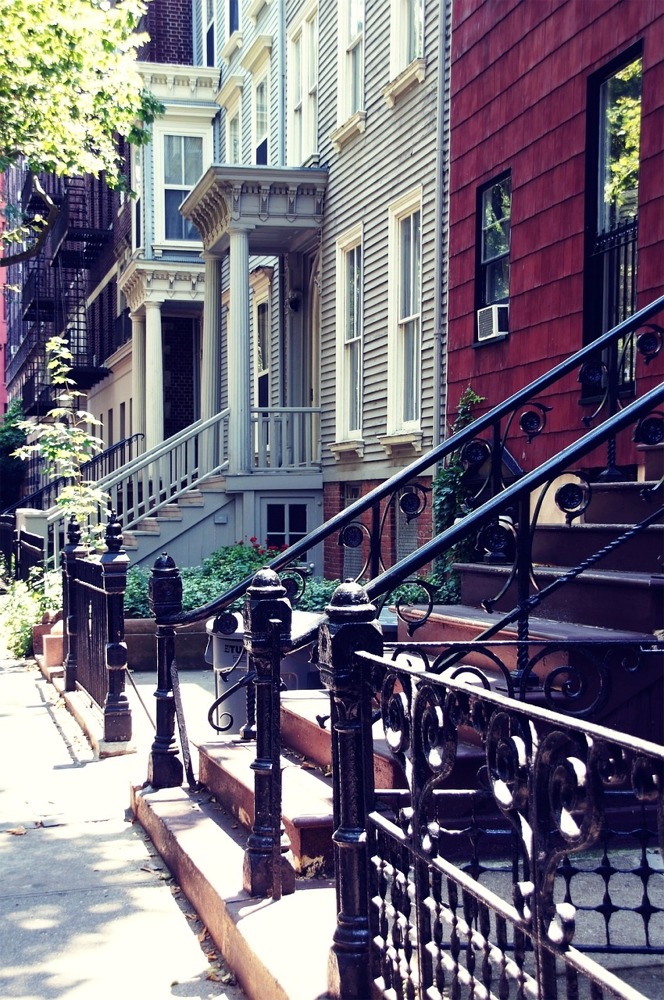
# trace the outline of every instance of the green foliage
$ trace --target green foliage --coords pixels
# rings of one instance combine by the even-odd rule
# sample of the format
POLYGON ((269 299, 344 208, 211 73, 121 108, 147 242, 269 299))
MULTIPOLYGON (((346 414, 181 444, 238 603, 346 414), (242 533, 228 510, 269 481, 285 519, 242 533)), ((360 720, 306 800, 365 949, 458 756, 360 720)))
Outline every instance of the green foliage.
MULTIPOLYGON (((253 537, 248 544, 241 542, 221 548, 204 559, 200 567, 185 567, 180 570, 183 586, 183 611, 193 610, 218 598, 231 588, 254 574, 278 554, 278 550, 261 546, 253 537)), ((150 570, 140 567, 129 567, 124 604, 125 618, 146 618, 151 616, 148 599, 150 570)), ((302 610, 321 610, 327 603, 340 581, 329 581, 314 577, 308 579, 303 595, 297 600, 297 607, 302 610)), ((243 601, 239 600, 233 607, 238 610, 242 608, 243 601)))
POLYGON ((117 135, 123 136, 136 145, 149 140, 149 127, 162 106, 145 90, 136 67, 137 50, 148 38, 137 31, 147 6, 140 0, 48 0, 2 0, 2 31, 0 35, 0 170, 22 161, 32 171, 70 175, 86 173, 98 176, 103 170, 110 185, 121 183, 122 163, 118 156, 117 135))
POLYGON ((13 453, 25 444, 26 434, 22 425, 24 417, 20 400, 14 400, 9 405, 0 428, 0 511, 4 510, 20 498, 20 488, 24 477, 25 467, 23 461, 13 453))
POLYGON ((629 205, 634 215, 638 207, 634 197, 638 189, 640 151, 642 60, 639 58, 614 75, 605 85, 608 89, 606 115, 606 151, 604 200, 606 204, 622 209, 629 205))
MULTIPOLYGON (((464 480, 464 469, 460 460, 460 452, 451 453, 444 465, 438 472, 433 483, 433 513, 435 530, 437 534, 451 526, 466 510, 465 506, 470 494, 464 480)), ((458 574, 451 568, 455 562, 471 560, 473 551, 473 543, 471 539, 464 539, 437 560, 428 581, 436 588, 438 601, 451 604, 458 603, 460 599, 460 587, 458 574)), ((469 385, 460 398, 456 417, 451 429, 453 435, 473 422, 472 409, 484 401, 484 397, 479 396, 469 385)))
POLYGON ((41 622, 45 613, 59 610, 62 606, 62 580, 60 571, 53 570, 42 575, 41 571, 33 570, 29 581, 11 581, 0 603, 0 639, 3 645, 12 656, 20 658, 30 655, 32 648, 32 628, 41 622))
POLYGON ((71 375, 72 354, 64 337, 53 337, 47 342, 46 347, 51 384, 59 389, 58 404, 50 410, 46 421, 23 420, 18 422, 30 441, 15 451, 14 455, 23 459, 35 454, 40 457, 43 469, 50 478, 63 477, 69 481, 60 491, 56 502, 68 521, 73 515, 81 527, 83 544, 93 544, 95 537, 101 534, 103 526, 96 523, 100 507, 107 502, 108 496, 93 483, 84 479, 82 465, 104 448, 101 439, 90 432, 90 427, 99 427, 99 422, 91 413, 76 408, 77 389, 71 375))

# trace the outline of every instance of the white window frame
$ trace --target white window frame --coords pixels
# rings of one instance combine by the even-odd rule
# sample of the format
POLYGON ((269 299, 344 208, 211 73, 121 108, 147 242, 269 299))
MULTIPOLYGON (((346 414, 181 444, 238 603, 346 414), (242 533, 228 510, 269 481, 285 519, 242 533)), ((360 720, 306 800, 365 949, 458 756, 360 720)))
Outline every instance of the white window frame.
POLYGON ((338 110, 337 117, 339 126, 359 115, 363 115, 365 106, 364 80, 365 18, 365 0, 340 0, 338 7, 338 85, 337 89, 338 99, 338 110), (350 23, 352 12, 361 7, 362 27, 360 32, 351 33, 350 23), (352 82, 354 77, 353 69, 357 61, 359 61, 359 94, 354 101, 352 82))
POLYGON ((418 186, 393 203, 389 209, 389 262, 388 273, 396 279, 389 282, 388 316, 389 341, 388 348, 388 396, 387 429, 388 435, 415 434, 420 433, 421 417, 421 360, 422 338, 422 187, 418 186), (413 304, 417 307, 407 314, 403 312, 402 297, 402 275, 404 262, 402 240, 402 222, 412 217, 419 211, 419 244, 417 248, 419 263, 419 287, 413 304), (406 376, 408 369, 404 353, 404 344, 406 325, 417 323, 417 329, 413 354, 413 372, 412 387, 416 413, 407 418, 404 413, 406 401, 406 376))
POLYGON ((259 380, 261 376, 268 375, 268 393, 267 408, 271 407, 271 325, 272 321, 271 308, 271 287, 273 272, 268 268, 260 268, 250 275, 250 285, 252 292, 252 327, 253 407, 259 407, 259 380), (261 306, 267 306, 267 354, 266 363, 263 367, 259 367, 259 310, 261 306))
POLYGON ((131 199, 131 226, 132 252, 142 248, 145 244, 145 216, 144 167, 145 158, 143 149, 139 146, 131 146, 131 186, 135 197, 131 199), (137 230, 140 225, 141 240, 137 240, 137 230))
POLYGON ((200 240, 181 240, 165 239, 165 172, 164 153, 165 135, 202 138, 202 172, 213 159, 213 147, 212 128, 209 122, 197 124, 195 120, 191 121, 179 119, 174 120, 167 117, 153 126, 154 184, 155 247, 174 248, 191 250, 200 247, 200 240))
POLYGON ((229 76, 216 98, 216 102, 225 110, 224 122, 225 162, 241 164, 243 156, 242 129, 242 94, 244 82, 244 77, 238 74, 229 76), (238 121, 238 138, 239 144, 237 161, 229 154, 232 147, 231 124, 234 118, 238 121))
POLYGON ((218 63, 216 62, 217 48, 217 8, 216 0, 202 0, 203 36, 202 42, 203 50, 203 65, 208 66, 214 66, 218 63), (209 61, 208 40, 211 31, 212 42, 212 62, 209 61))
POLYGON ((252 80, 252 105, 251 109, 252 125, 252 151, 251 160, 252 164, 257 164, 257 151, 262 142, 267 140, 266 159, 266 164, 270 164, 270 61, 268 56, 255 69, 252 80), (259 88, 263 83, 265 87, 265 129, 259 133, 259 125, 257 113, 257 97, 259 88))
POLYGON ((363 367, 363 289, 364 282, 363 229, 360 223, 341 236, 336 243, 336 355, 337 359, 336 400, 336 430, 335 435, 337 443, 362 441, 363 367), (360 256, 360 284, 358 309, 354 311, 353 324, 355 336, 349 339, 348 313, 350 293, 348 282, 348 267, 350 256, 359 250, 360 256), (357 393, 356 407, 358 415, 357 426, 351 426, 351 393, 357 393), (358 347, 359 357, 354 379, 351 370, 351 357, 354 345, 358 347))
POLYGON ((288 165, 298 166, 309 161, 318 149, 317 127, 318 103, 318 4, 314 2, 307 5, 290 30, 288 37, 288 131, 287 135, 288 165), (299 46, 299 60, 296 54, 299 46))
POLYGON ((423 0, 391 0, 391 33, 390 56, 390 75, 393 80, 414 61, 423 57, 424 27, 424 5, 423 0))
POLYGON ((223 0, 223 15, 224 37, 225 41, 221 54, 222 59, 228 61, 234 52, 242 46, 243 38, 242 23, 243 19, 242 6, 242 0, 235 0, 237 7, 237 27, 231 32, 230 15, 231 0, 223 0))
POLYGON ((424 57, 424 0, 391 0, 390 31, 390 81, 383 91, 383 95, 389 107, 395 106, 399 97, 425 78, 426 64, 424 57))

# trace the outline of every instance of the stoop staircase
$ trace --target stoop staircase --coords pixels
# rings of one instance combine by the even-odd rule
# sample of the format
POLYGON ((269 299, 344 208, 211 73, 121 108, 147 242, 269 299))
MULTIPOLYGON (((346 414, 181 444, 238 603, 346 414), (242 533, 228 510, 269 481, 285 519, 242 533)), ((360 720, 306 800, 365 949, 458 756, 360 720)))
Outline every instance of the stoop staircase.
MULTIPOLYGON (((605 423, 518 481, 483 495, 483 501, 421 549, 368 582, 365 589, 371 600, 386 599, 382 620, 399 622, 384 629, 385 656, 450 682, 468 681, 482 691, 616 731, 635 739, 662 743, 664 597, 661 415, 655 416, 664 396, 661 385, 621 411, 614 407, 605 423), (389 619, 389 592, 470 534, 482 558, 454 565, 461 581, 461 604, 410 606, 389 619), (644 481, 588 481, 574 471, 579 460, 629 427, 645 447, 644 481)), ((318 689, 277 692, 278 674, 262 674, 267 646, 255 646, 253 596, 247 605, 245 647, 257 664, 256 683, 249 686, 247 722, 234 719, 233 732, 198 747, 198 776, 191 772, 188 792, 177 781, 173 723, 178 686, 168 645, 177 626, 215 615, 219 634, 233 635, 226 609, 252 585, 249 595, 272 585, 268 570, 195 613, 155 609, 163 643, 157 696, 163 707, 146 787, 133 789, 132 808, 198 912, 250 998, 317 1000, 328 995, 327 967, 344 968, 344 949, 355 953, 348 915, 362 901, 344 873, 355 822, 344 813, 345 761, 339 745, 345 727, 330 691, 318 689), (264 893, 243 888, 252 869, 252 852, 264 853, 267 841, 272 884, 264 893), (268 792, 268 773, 278 781, 278 792, 268 792), (254 697, 261 710, 253 716, 254 697)), ((288 564, 328 536, 353 545, 352 526, 376 506, 406 492, 405 514, 416 517, 422 507, 416 476, 455 451, 480 479, 484 473, 470 458, 473 448, 485 463, 488 448, 476 449, 481 434, 490 429, 493 442, 504 442, 499 426, 549 385, 587 361, 588 348, 483 417, 270 563, 288 584, 288 564)), ((394 740, 393 706, 405 703, 407 689, 381 689, 380 672, 372 680, 374 720, 369 762, 377 799, 406 802, 413 773, 394 740)), ((461 834, 469 822, 478 768, 487 761, 480 725, 461 710, 454 767, 438 787, 448 794, 446 823, 461 834)), ((309 616, 301 623, 295 611, 281 674, 294 650, 309 650, 313 668, 324 649, 309 616)), ((664 306, 662 299, 600 341, 601 348, 634 331, 664 306)), ((342 984, 332 996, 371 1000, 342 984)), ((489 477, 495 487, 503 456, 495 451, 489 477)), ((178 572, 165 563, 160 573, 178 572)))

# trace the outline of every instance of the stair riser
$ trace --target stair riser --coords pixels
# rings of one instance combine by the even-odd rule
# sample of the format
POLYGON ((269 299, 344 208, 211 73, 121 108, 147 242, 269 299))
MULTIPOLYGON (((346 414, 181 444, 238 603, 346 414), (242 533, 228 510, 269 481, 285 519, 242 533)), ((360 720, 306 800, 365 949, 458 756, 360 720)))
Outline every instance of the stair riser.
MULTIPOLYGON (((648 503, 640 495, 646 483, 628 482, 630 483, 592 484, 592 499, 583 517, 584 524, 635 524, 640 522, 662 504, 662 490, 658 491, 648 503)), ((658 523, 664 523, 664 516, 660 516, 658 523)))
MULTIPOLYGON (((569 582, 544 600, 534 613, 558 621, 615 629, 650 633, 663 627, 664 578, 653 577, 648 586, 637 586, 626 581, 617 576, 603 578, 583 576, 569 582)), ((479 607, 484 600, 495 597, 505 577, 497 574, 492 578, 487 574, 485 566, 472 567, 464 566, 461 575, 462 603, 479 607)), ((517 605, 516 585, 512 584, 506 593, 494 607, 496 611, 508 611, 517 605)), ((539 568, 535 574, 541 588, 557 577, 539 568)))
MULTIPOLYGON (((590 557, 617 538, 626 529, 618 527, 588 527, 546 526, 536 531, 533 543, 533 562, 562 566, 573 566, 590 557)), ((598 561, 597 567, 603 570, 643 572, 655 574, 661 572, 664 559, 664 528, 657 526, 644 531, 598 561)))

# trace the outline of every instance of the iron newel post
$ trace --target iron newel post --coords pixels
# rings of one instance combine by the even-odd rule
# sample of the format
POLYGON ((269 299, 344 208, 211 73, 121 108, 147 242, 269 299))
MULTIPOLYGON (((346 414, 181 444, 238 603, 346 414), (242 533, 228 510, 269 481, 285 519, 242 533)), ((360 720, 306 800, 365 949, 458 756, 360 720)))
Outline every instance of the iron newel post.
POLYGON ((131 711, 125 690, 127 663, 127 648, 124 638, 124 597, 129 559, 123 548, 122 526, 115 511, 112 511, 105 532, 106 551, 101 555, 101 565, 106 603, 107 634, 106 639, 106 666, 108 673, 108 692, 104 707, 104 718, 105 738, 107 742, 130 741, 132 733, 131 711))
POLYGON ((74 589, 75 585, 77 560, 85 557, 87 551, 85 547, 81 545, 81 530, 73 514, 67 526, 67 535, 68 541, 62 553, 63 597, 63 616, 65 624, 64 634, 66 646, 64 658, 65 676, 65 690, 70 693, 76 690, 78 663, 78 620, 76 600, 74 589))
POLYGON ((178 749, 175 737, 175 704, 171 676, 171 666, 175 653, 175 626, 158 624, 160 618, 182 612, 182 581, 174 560, 164 552, 156 561, 152 569, 149 584, 149 601, 151 610, 157 621, 156 633, 157 655, 156 723, 156 734, 150 753, 147 783, 155 788, 179 787, 182 783, 184 775, 183 766, 178 756, 178 749))
POLYGON ((369 865, 367 838, 368 815, 374 805, 371 673, 358 663, 355 653, 361 651, 382 656, 383 639, 376 608, 361 585, 347 580, 337 588, 327 609, 327 621, 320 627, 318 655, 322 681, 330 693, 334 798, 334 845, 337 893, 337 924, 328 961, 328 989, 334 1000, 364 1000, 371 996, 369 865))
POLYGON ((256 757, 253 763, 255 794, 254 825, 248 838, 244 857, 243 886, 252 895, 279 897, 295 890, 294 870, 289 855, 290 845, 283 831, 281 819, 281 758, 280 713, 281 657, 291 646, 292 608, 278 576, 272 569, 264 568, 256 573, 247 592, 244 611, 244 643, 248 653, 249 668, 255 670, 256 702, 256 757))

